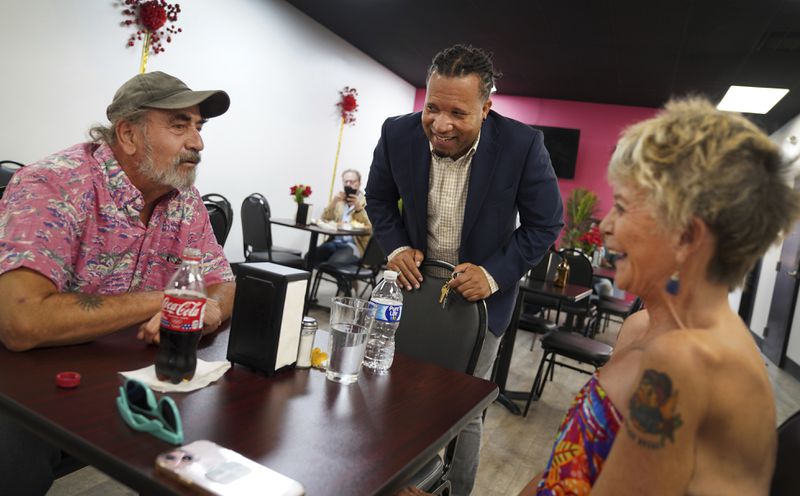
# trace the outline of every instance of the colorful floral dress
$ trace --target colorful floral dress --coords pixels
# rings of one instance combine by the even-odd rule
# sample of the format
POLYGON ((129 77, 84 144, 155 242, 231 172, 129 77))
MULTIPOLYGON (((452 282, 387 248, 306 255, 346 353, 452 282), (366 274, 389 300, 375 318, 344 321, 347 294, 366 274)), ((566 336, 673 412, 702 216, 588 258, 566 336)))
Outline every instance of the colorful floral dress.
POLYGON ((613 404, 600 384, 596 373, 590 379, 578 394, 560 426, 557 438, 543 478, 537 487, 537 496, 585 495, 589 493, 601 471, 622 422, 622 415, 613 404))

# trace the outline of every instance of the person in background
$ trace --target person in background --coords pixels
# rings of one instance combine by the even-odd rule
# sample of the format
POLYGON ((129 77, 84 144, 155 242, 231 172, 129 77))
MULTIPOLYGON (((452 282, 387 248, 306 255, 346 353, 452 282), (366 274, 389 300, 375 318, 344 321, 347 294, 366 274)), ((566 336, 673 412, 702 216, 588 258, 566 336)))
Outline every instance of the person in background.
MULTIPOLYGON (((200 132, 207 119, 226 113, 230 100, 225 91, 191 91, 181 80, 159 71, 135 76, 120 87, 106 111, 111 126, 96 126, 89 131, 94 141, 75 145, 17 171, 0 202, 0 321, 0 342, 11 351, 84 342, 123 328, 139 325, 138 338, 147 343, 158 342, 163 289, 181 262, 182 251, 188 247, 199 249, 203 257, 202 268, 208 294, 204 320, 204 333, 212 332, 231 315, 235 288, 233 275, 221 247, 217 244, 202 199, 193 185, 204 145, 200 132)), ((53 481, 52 468, 59 462, 60 452, 6 417, 0 417, 0 484, 3 494, 43 494, 53 481)))
MULTIPOLYGON (((489 378, 501 338, 509 323, 521 276, 539 261, 556 239, 563 225, 563 208, 557 182, 541 132, 492 111, 490 98, 496 76, 490 54, 479 48, 457 45, 437 53, 428 71, 426 98, 422 112, 386 119, 375 151, 366 189, 367 207, 375 235, 388 259, 389 268, 399 272, 399 282, 408 290, 418 287, 422 277, 418 268, 425 257, 453 263, 459 275, 448 284, 470 302, 486 298, 489 330, 475 369, 475 376, 489 378), (402 197, 402 214, 397 206, 402 197)), ((466 495, 472 491, 479 458, 482 418, 477 415, 460 434, 451 472, 454 495, 466 495)))
POLYGON ((600 225, 607 249, 616 254, 616 284, 643 299, 646 309, 629 317, 622 325, 612 358, 583 387, 560 427, 546 470, 523 490, 521 495, 722 494, 768 494, 776 455, 775 405, 764 361, 742 319, 729 307, 728 291, 738 286, 764 251, 791 228, 800 213, 800 195, 789 186, 789 166, 783 163, 778 147, 754 125, 740 115, 719 111, 704 99, 672 100, 658 116, 630 127, 623 134, 612 157, 608 174, 614 190, 614 205, 600 225))
MULTIPOLYGON (((361 190, 361 175, 356 169, 347 169, 342 174, 343 191, 339 191, 323 212, 320 220, 334 222, 339 226, 346 225, 362 228, 372 228, 365 209, 365 199, 364 194, 361 190)), ((338 265, 356 264, 363 255, 371 235, 366 234, 357 236, 334 236, 318 247, 315 255, 316 263, 325 262, 338 265)))

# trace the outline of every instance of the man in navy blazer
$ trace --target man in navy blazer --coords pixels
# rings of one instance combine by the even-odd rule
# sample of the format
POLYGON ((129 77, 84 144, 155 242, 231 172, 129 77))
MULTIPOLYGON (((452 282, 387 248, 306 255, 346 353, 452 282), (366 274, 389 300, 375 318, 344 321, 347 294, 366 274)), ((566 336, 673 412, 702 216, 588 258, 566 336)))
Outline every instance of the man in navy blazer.
MULTIPOLYGON (((490 95, 496 78, 490 55, 478 48, 457 45, 436 54, 429 71, 424 111, 387 119, 375 150, 366 190, 367 208, 374 235, 389 258, 389 267, 400 272, 399 282, 409 291, 423 279, 417 267, 425 257, 443 259, 454 264, 459 275, 449 286, 470 301, 487 299, 489 330, 475 373, 477 377, 488 378, 496 355, 500 339, 510 320, 520 277, 540 260, 556 239, 563 225, 563 208, 556 178, 540 131, 491 111, 490 95), (402 214, 398 208, 398 200, 402 198, 402 214)), ((453 466, 453 494, 470 494, 477 468, 481 423, 479 416, 462 432, 453 466)))

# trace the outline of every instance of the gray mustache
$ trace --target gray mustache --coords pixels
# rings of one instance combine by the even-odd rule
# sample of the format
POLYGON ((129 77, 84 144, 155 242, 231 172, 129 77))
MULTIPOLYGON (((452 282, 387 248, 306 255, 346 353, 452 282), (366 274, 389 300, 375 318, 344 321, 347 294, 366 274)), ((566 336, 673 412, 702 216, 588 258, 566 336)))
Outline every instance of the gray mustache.
POLYGON ((185 152, 180 154, 174 161, 174 165, 177 165, 183 162, 192 162, 198 165, 201 161, 201 157, 200 152, 194 151, 185 152))

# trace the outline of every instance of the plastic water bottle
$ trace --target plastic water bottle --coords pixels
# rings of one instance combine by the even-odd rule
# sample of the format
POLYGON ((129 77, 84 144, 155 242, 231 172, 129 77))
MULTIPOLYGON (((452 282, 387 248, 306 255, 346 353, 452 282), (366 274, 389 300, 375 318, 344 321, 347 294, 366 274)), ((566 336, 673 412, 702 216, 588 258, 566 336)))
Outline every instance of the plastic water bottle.
POLYGON ((386 270, 383 274, 383 279, 373 290, 370 300, 377 305, 375 320, 368 341, 363 361, 363 365, 376 374, 386 374, 392 365, 395 347, 395 333, 400 323, 403 301, 402 292, 397 282, 398 272, 386 270))

